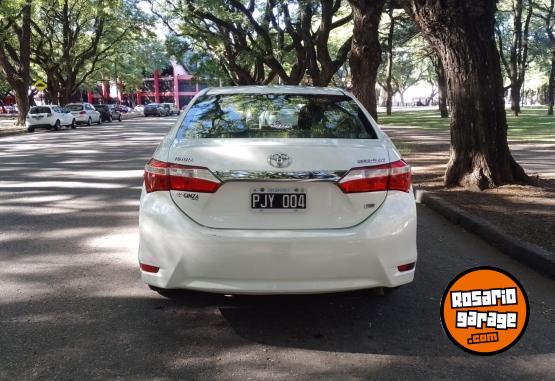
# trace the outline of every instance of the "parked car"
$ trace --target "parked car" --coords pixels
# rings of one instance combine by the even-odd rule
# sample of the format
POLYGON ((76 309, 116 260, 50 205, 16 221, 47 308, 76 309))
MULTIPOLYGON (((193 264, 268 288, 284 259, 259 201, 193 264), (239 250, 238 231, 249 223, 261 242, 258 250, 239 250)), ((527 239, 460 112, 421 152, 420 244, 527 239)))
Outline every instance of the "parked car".
POLYGON ((142 279, 154 290, 168 296, 168 289, 191 289, 229 294, 318 293, 382 287, 393 288, 413 281, 417 258, 416 235, 416 206, 411 184, 411 170, 391 141, 357 100, 343 89, 287 86, 249 86, 243 87, 204 89, 194 99, 185 117, 164 138, 145 167, 143 188, 140 203, 138 260, 142 279))
POLYGON ((166 109, 167 113, 167 115, 178 115, 180 114, 180 110, 179 109, 175 104, 171 103, 161 103, 162 106, 166 109))
POLYGON ((131 108, 127 106, 123 105, 118 105, 114 107, 121 113, 127 113, 131 111, 131 108))
POLYGON ((17 114, 19 111, 17 105, 5 105, 4 107, 6 115, 7 114, 17 114))
POLYGON ((150 115, 157 116, 166 116, 168 115, 168 111, 162 104, 158 103, 151 103, 149 104, 144 106, 144 115, 147 116, 152 116, 150 115))
POLYGON ((71 113, 69 109, 55 105, 45 105, 43 106, 32 106, 30 109, 26 118, 26 125, 28 132, 33 132, 37 128, 44 128, 58 130, 63 126, 74 128, 76 128, 76 119, 71 113))
POLYGON ((136 112, 144 114, 144 105, 136 105, 133 110, 136 112))
POLYGON ((101 114, 101 117, 103 121, 112 122, 113 120, 117 120, 121 122, 122 118, 121 113, 118 109, 117 106, 110 104, 96 104, 92 106, 101 114))
POLYGON ((90 103, 70 103, 65 106, 71 111, 78 124, 87 124, 89 127, 93 123, 102 124, 102 120, 101 115, 90 103))

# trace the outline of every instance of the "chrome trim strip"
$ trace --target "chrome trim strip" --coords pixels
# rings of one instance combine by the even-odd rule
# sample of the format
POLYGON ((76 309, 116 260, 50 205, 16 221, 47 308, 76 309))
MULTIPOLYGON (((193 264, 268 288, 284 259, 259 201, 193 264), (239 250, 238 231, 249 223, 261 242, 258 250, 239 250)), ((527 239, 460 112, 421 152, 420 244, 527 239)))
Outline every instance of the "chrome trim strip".
POLYGON ((346 170, 328 171, 262 171, 232 170, 228 171, 215 171, 214 173, 222 182, 237 181, 287 181, 310 182, 316 182, 320 181, 329 182, 335 182, 342 178, 347 171, 346 170))

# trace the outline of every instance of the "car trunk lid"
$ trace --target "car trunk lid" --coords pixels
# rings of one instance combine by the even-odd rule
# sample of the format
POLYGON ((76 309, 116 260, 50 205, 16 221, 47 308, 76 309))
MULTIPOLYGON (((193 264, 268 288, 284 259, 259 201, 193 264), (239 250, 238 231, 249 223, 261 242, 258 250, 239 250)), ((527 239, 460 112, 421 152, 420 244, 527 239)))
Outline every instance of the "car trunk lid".
POLYGON ((387 147, 378 139, 225 139, 178 139, 174 141, 167 159, 169 163, 208 168, 222 183, 214 193, 178 191, 172 190, 171 195, 176 205, 188 216, 199 224, 213 228, 242 229, 323 229, 346 228, 359 224, 371 215, 382 204, 387 194, 387 190, 361 193, 344 193, 336 182, 352 168, 383 164, 389 162, 387 147), (286 199, 288 208, 263 208, 271 200, 283 206, 286 199), (253 194, 258 194, 258 204, 254 203, 253 194))

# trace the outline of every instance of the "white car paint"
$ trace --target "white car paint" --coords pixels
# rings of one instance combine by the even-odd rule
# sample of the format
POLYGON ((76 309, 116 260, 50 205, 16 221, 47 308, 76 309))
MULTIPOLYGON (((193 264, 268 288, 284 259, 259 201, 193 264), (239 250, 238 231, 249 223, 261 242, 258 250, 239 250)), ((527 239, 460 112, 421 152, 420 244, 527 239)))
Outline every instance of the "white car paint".
POLYGON ((77 123, 84 124, 95 123, 102 124, 101 115, 90 103, 82 102, 84 103, 70 103, 66 105, 66 108, 69 108, 77 123))
POLYGON ((74 116, 67 109, 57 105, 45 105, 41 106, 35 106, 31 107, 26 119, 26 127, 30 130, 43 127, 46 128, 55 127, 57 123, 60 126, 71 126, 74 120, 74 116))
MULTIPOLYGON (((416 206, 410 183, 410 170, 395 147, 354 97, 340 89, 285 86, 249 86, 242 87, 207 89, 198 94, 160 144, 149 163, 141 198, 139 259, 142 278, 146 283, 160 289, 181 288, 215 292, 244 294, 309 293, 340 291, 378 287, 394 287, 413 281, 416 257, 416 206), (323 96, 338 97, 357 104, 376 138, 226 138, 190 138, 179 135, 193 104, 218 97, 234 96, 238 94, 298 95, 302 97, 323 96), (173 173, 173 179, 190 176, 214 182, 216 190, 212 193, 179 189, 153 190, 167 178, 163 173, 173 173), (253 209, 254 197, 251 192, 267 200, 271 197, 301 199, 300 193, 307 195, 305 209, 253 209), (291 165, 276 170, 270 163, 274 153, 287 154, 291 165), (375 188, 349 193, 346 184, 375 188), (396 191, 396 181, 403 185, 396 191)), ((277 123, 263 111, 257 119, 272 119, 269 123, 277 123)), ((287 123, 294 124, 296 119, 287 111, 287 123)), ((283 128, 279 125, 264 128, 283 128)))

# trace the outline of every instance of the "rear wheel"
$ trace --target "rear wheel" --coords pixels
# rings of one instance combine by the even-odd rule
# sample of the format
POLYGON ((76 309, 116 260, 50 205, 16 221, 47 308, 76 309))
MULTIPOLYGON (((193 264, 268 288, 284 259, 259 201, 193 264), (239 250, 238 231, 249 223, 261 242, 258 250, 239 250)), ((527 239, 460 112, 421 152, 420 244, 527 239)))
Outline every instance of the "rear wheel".
POLYGON ((77 120, 73 119, 71 125, 69 126, 73 129, 77 128, 76 127, 76 121, 77 120))
POLYGON ((118 117, 118 121, 121 122, 122 120, 122 118, 121 113, 118 117))
POLYGON ((99 116, 97 124, 100 125, 101 125, 103 121, 102 122, 102 118, 103 117, 99 116))
POLYGON ((53 127, 55 131, 59 131, 60 129, 60 121, 58 120, 57 119, 53 127))
POLYGON ((27 131, 30 133, 32 133, 36 130, 32 127, 28 127, 27 131))
POLYGON ((91 117, 89 117, 87 122, 87 126, 91 126, 92 125, 92 121, 91 117))

